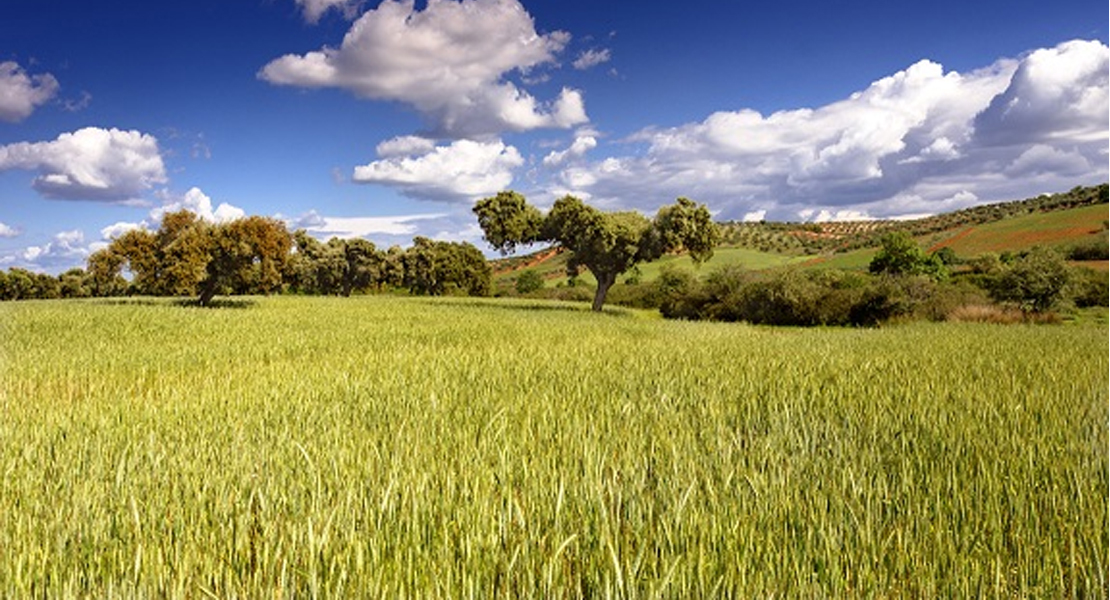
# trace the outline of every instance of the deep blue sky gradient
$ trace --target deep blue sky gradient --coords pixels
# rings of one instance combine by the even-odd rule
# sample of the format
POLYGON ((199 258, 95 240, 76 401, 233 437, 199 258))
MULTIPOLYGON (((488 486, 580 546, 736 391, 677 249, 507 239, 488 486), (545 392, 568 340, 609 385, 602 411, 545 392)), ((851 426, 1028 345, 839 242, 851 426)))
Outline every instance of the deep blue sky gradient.
MULTIPOLYGON (((337 12, 327 12, 317 24, 308 23, 293 0, 109 0, 6 0, 0 24, 0 63, 13 60, 27 75, 52 74, 61 86, 56 95, 23 120, 0 123, 0 146, 48 141, 85 127, 139 131, 157 137, 168 181, 144 192, 141 205, 44 198, 30 186, 35 170, 0 167, 0 222, 19 234, 0 238, 0 267, 21 266, 50 271, 84 263, 80 249, 47 261, 26 259, 28 246, 44 247, 61 231, 82 231, 84 252, 103 242, 100 230, 114 223, 148 221, 151 209, 198 187, 216 203, 227 202, 253 214, 279 214, 290 219, 310 212, 335 218, 454 213, 455 217, 418 233, 478 241, 472 227, 466 232, 466 205, 409 198, 401 189, 387 185, 350 183, 353 168, 376 160, 375 147, 387 139, 428 131, 429 122, 405 103, 362 99, 343 89, 309 89, 275 85, 260 78, 259 71, 274 58, 339 46, 352 23, 337 12)), ((879 2, 787 2, 522 0, 540 35, 562 30, 574 36, 540 83, 517 71, 503 76, 545 103, 566 87, 581 91, 597 147, 589 156, 598 162, 608 156, 643 157, 648 150, 634 136, 701 122, 715 112, 751 109, 765 116, 779 111, 821 107, 835 103, 926 58, 962 74, 1074 39, 1107 41, 1108 12, 1102 0, 879 2), (608 49, 612 59, 589 70, 572 69, 573 58, 588 49, 608 49)), ((546 153, 568 147, 576 136, 575 129, 542 129, 502 133, 498 138, 518 149, 526 163, 515 170, 513 186, 535 190, 547 184, 539 166, 546 153)), ((369 235, 380 243, 398 242, 411 235, 369 235)))

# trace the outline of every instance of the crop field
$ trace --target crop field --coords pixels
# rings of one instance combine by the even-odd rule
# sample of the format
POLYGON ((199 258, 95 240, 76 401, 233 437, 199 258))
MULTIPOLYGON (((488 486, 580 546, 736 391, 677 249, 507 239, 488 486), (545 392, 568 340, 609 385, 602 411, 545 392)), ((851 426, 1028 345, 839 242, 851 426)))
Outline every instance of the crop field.
POLYGON ((370 597, 462 598, 517 597, 1106 597, 1108 590, 1108 345, 1105 325, 1025 326, 920 323, 881 329, 775 329, 733 324, 672 322, 629 310, 592 314, 584 306, 500 300, 277 297, 200 310, 164 301, 45 301, 0 305, 0 597, 138 597, 213 598, 370 597))
POLYGON ((1108 218, 1107 205, 1100 204, 1063 211, 1030 214, 972 227, 960 228, 951 237, 938 244, 950 247, 960 255, 973 256, 988 252, 999 252, 1041 245, 1064 247, 1105 238, 1104 223, 1108 218))

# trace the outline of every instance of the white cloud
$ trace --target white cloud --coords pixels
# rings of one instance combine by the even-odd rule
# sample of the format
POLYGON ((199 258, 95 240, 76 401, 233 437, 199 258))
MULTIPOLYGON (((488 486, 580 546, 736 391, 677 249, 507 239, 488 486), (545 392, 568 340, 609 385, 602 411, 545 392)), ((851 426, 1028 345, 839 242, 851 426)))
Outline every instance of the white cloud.
POLYGON ((50 242, 40 246, 30 246, 23 250, 19 257, 23 263, 35 269, 40 269, 48 271, 55 271, 83 263, 90 253, 89 249, 85 246, 83 233, 78 230, 60 232, 54 236, 50 242))
POLYGON ((524 160, 516 148, 500 142, 478 142, 467 140, 458 140, 446 146, 439 146, 424 154, 412 156, 391 156, 355 168, 353 178, 354 182, 380 184, 398 188, 405 194, 417 198, 446 201, 464 201, 495 193, 509 187, 513 180, 513 170, 524 164, 524 160))
POLYGON ((143 229, 147 229, 147 226, 143 223, 121 222, 117 222, 101 229, 100 233, 103 240, 113 240, 132 230, 143 229))
POLYGON ((0 222, 0 238, 13 238, 19 236, 20 232, 16 229, 4 223, 0 222))
MULTIPOLYGON (((965 73, 944 70, 941 65, 925 60, 880 80, 843 100, 823 106, 763 115, 751 109, 716 112, 702 121, 667 129, 647 128, 629 139, 643 145, 643 152, 586 163, 567 163, 556 179, 593 196, 596 201, 648 210, 681 194, 709 203, 724 218, 740 219, 758 208, 770 219, 792 219, 803 209, 827 210, 831 218, 855 214, 883 217, 951 209, 961 191, 983 202, 1022 198, 1047 190, 1066 190, 1076 185, 1098 183, 1107 180, 1108 104, 1108 46, 1095 42, 1069 42, 965 73)), ((558 165, 560 156, 552 153, 549 163, 558 165)))
POLYGON ((1110 53, 1100 41, 1077 41, 1061 44, 1055 48, 1035 50, 1022 60, 1004 92, 992 99, 988 107, 975 120, 977 137, 984 143, 995 145, 1013 145, 1060 140, 1101 142, 1105 147, 1110 109, 1110 98, 1107 92, 1110 75, 1110 53))
POLYGON ((430 139, 417 136, 400 136, 379 143, 375 150, 380 158, 389 158, 401 156, 410 156, 420 154, 425 154, 435 149, 435 141, 430 139))
POLYGON ((288 54, 265 65, 258 76, 274 84, 313 88, 338 87, 369 99, 401 102, 414 106, 443 134, 450 137, 480 136, 547 127, 572 127, 587 121, 581 92, 565 88, 553 102, 543 103, 504 78, 509 73, 529 74, 532 69, 552 62, 569 40, 569 34, 558 32, 541 35, 536 32, 532 19, 517 0, 430 0, 423 11, 417 11, 413 1, 385 0, 380 6, 363 14, 352 26, 339 48, 328 47, 302 55, 288 54))
POLYGON ((597 147, 597 139, 591 135, 582 135, 577 137, 570 147, 562 151, 554 151, 548 154, 543 160, 544 165, 550 167, 558 167, 570 161, 584 157, 587 152, 597 147))
POLYGON ((63 133, 54 141, 33 143, 23 142, 0 146, 0 171, 15 169, 37 170, 41 174, 33 181, 33 187, 42 195, 53 198, 116 201, 132 200, 153 186, 168 181, 156 137, 133 130, 127 131, 89 127, 70 133, 63 133))
POLYGON ((163 205, 152 210, 150 214, 151 220, 156 223, 160 222, 165 214, 182 210, 189 210, 205 221, 216 223, 228 222, 246 216, 245 210, 226 203, 220 203, 214 210, 211 198, 198 188, 193 186, 183 196, 168 198, 163 205))
POLYGON ((827 209, 815 210, 817 209, 804 209, 797 213, 802 220, 817 223, 874 220, 867 212, 849 209, 832 211, 827 209))
POLYGON ((402 236, 410 236, 418 231, 418 222, 440 218, 444 214, 422 214, 418 215, 375 217, 329 217, 317 215, 318 219, 315 224, 304 228, 314 235, 324 238, 336 237, 345 238, 365 237, 379 235, 402 236))
POLYGON ((580 53, 572 65, 576 70, 586 70, 598 65, 611 61, 611 53, 609 49, 590 49, 580 53))
POLYGON ((362 0, 296 0, 296 2, 302 9, 306 21, 316 24, 325 12, 334 9, 342 13, 344 17, 350 19, 354 17, 362 3, 362 0))
POLYGON ((59 90, 59 83, 50 73, 39 75, 28 75, 25 70, 13 61, 0 62, 0 120, 11 122, 21 121, 30 116, 35 109, 52 99, 59 90))

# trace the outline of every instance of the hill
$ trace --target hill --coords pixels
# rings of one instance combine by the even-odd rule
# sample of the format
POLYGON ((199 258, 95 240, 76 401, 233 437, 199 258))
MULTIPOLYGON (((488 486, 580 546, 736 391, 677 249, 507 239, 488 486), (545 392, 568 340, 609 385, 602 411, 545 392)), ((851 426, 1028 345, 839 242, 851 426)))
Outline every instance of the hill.
MULTIPOLYGON (((914 220, 887 220, 813 223, 769 222, 748 223, 732 222, 721 223, 724 242, 704 268, 712 269, 725 264, 738 264, 757 270, 795 264, 811 267, 850 269, 866 269, 884 233, 907 231, 929 252, 948 246, 960 257, 969 258, 985 253, 1019 252, 1037 245, 1054 246, 1066 252, 1078 246, 1105 244, 1107 236, 1107 184, 1090 187, 1077 187, 1069 191, 1009 202, 984 205, 914 220)), ((531 254, 494 260, 495 286, 501 292, 511 291, 519 273, 531 269, 539 273, 550 287, 566 282, 566 256, 555 248, 545 248, 531 254)), ((639 273, 630 274, 624 279, 651 281, 667 265, 694 267, 686 256, 668 256, 658 261, 639 266, 639 273)), ((1085 266, 1106 270, 1107 260, 1084 261, 1085 266)), ((594 281, 587 271, 578 277, 584 285, 592 286, 594 281)))

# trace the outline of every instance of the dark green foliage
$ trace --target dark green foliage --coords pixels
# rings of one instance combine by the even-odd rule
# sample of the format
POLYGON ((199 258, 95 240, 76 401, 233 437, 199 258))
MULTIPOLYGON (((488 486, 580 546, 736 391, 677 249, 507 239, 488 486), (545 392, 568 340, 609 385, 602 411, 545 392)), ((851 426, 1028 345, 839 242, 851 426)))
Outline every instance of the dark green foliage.
POLYGON ((913 317, 942 319, 952 307, 974 295, 965 291, 941 293, 943 286, 924 276, 874 276, 837 270, 815 271, 788 269, 764 273, 751 273, 734 265, 712 271, 701 283, 693 280, 692 276, 673 273, 659 279, 666 282, 666 292, 660 290, 662 314, 668 318, 744 321, 754 324, 790 326, 875 326, 891 320, 913 317))
POLYGON ((1110 306, 1110 288, 1106 272, 1099 272, 1085 268, 1080 268, 1073 271, 1072 285, 1075 305, 1080 308, 1096 307, 1100 306, 1105 307, 1110 306))
POLYGON ((421 237, 416 237, 412 248, 406 251, 403 258, 404 268, 404 284, 412 294, 431 295, 455 295, 488 296, 492 288, 492 271, 481 252, 471 244, 436 241, 421 237))
POLYGON ((479 224, 483 230, 485 240, 503 255, 511 254, 518 245, 527 245, 540 240, 544 221, 543 217, 537 209, 527 204, 524 196, 512 191, 503 191, 492 197, 478 201, 472 211, 478 216, 479 224))
POLYGON ((92 292, 88 285, 90 278, 83 269, 75 268, 62 273, 58 278, 59 290, 62 298, 82 298, 89 297, 92 292))
POLYGON ((6 300, 18 300, 35 298, 36 287, 35 284, 36 274, 27 270, 13 266, 8 272, 4 282, 3 297, 6 300))
POLYGON ((1073 246, 1067 253, 1067 259, 1074 261, 1089 261, 1110 260, 1110 245, 1105 237, 1101 239, 1090 243, 1073 246))
POLYGON ((518 294, 527 294, 543 288, 544 284, 543 278, 536 270, 525 270, 518 275, 515 284, 515 289, 518 294))
POLYGON ((1036 247, 1017 256, 1010 264, 1003 267, 990 284, 990 290, 992 297, 999 301, 1017 303, 1024 311, 1035 312, 1045 312, 1058 307, 1066 300, 1066 294, 1071 278, 1070 270, 1059 253, 1050 248, 1044 247, 1036 247))
POLYGON ((927 255, 917 244, 908 233, 899 231, 884 235, 881 241, 882 247, 872 260, 869 266, 869 271, 874 274, 885 274, 895 276, 927 276, 935 280, 943 279, 947 275, 947 271, 940 257, 936 255, 927 255))
POLYGON ((945 246, 935 251, 933 255, 943 266, 951 266, 959 264, 960 260, 956 253, 952 248, 945 246))
POLYGON ((658 259, 664 252, 687 251, 697 263, 707 259, 721 238, 707 208, 681 197, 672 205, 659 210, 653 221, 636 212, 603 212, 587 205, 571 195, 558 199, 545 217, 515 192, 502 192, 496 196, 480 200, 473 208, 488 242, 502 253, 512 252, 516 245, 545 241, 553 242, 570 252, 567 268, 569 278, 576 276, 580 267, 587 267, 598 282, 592 310, 600 311, 610 288, 616 283, 617 277, 633 268, 638 263, 658 259))

